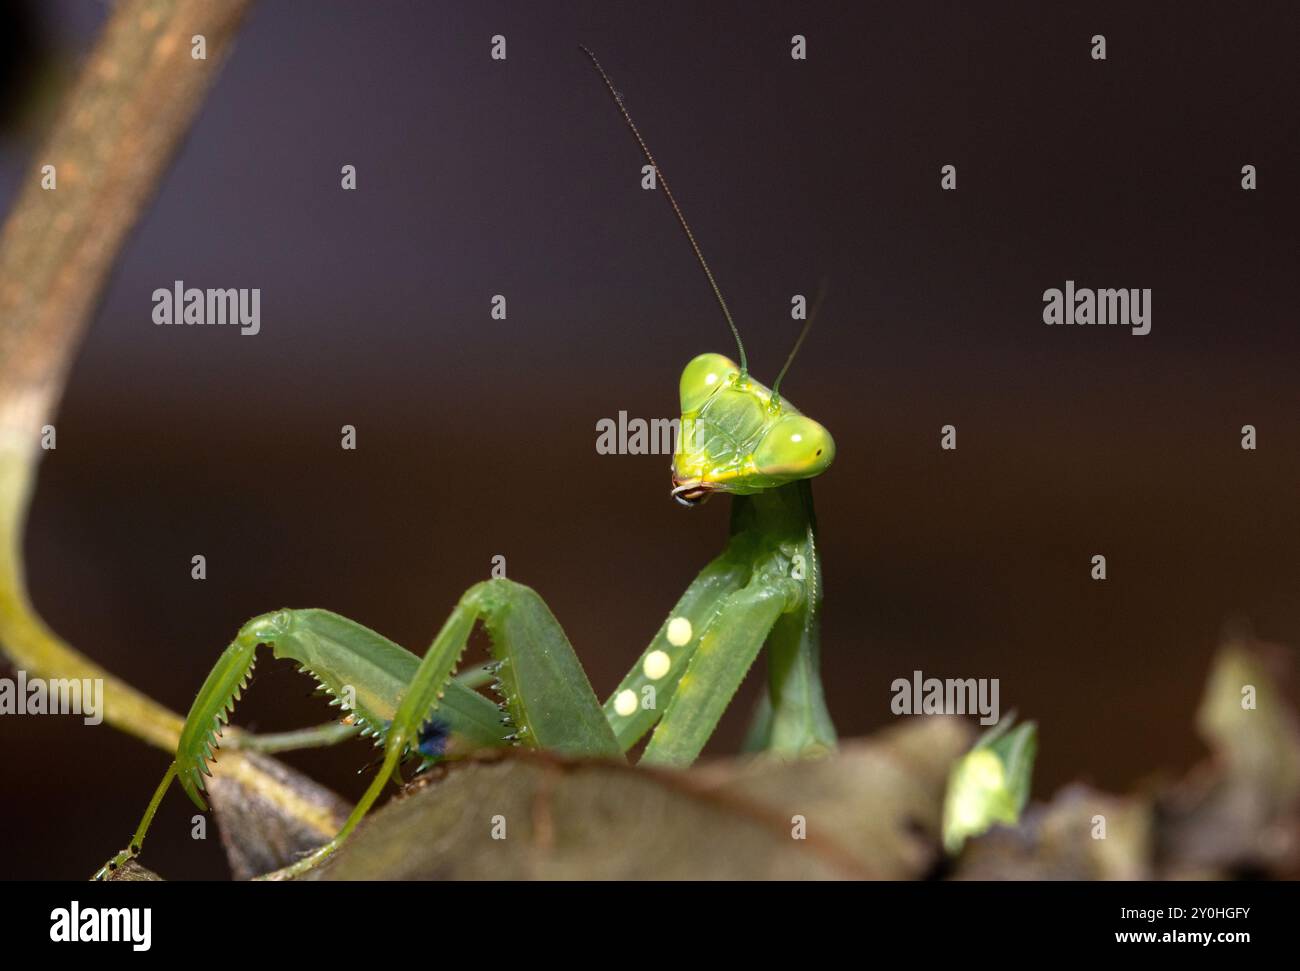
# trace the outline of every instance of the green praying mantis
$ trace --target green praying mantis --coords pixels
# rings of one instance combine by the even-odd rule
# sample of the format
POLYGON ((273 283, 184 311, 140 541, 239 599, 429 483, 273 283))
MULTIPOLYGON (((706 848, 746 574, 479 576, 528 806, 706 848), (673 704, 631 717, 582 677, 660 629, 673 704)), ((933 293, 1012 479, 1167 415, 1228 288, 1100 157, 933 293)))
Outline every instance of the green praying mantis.
POLYGON ((752 378, 738 329, 707 263, 664 177, 605 70, 584 46, 650 166, 688 239, 737 343, 739 362, 717 353, 700 354, 688 363, 680 376, 680 442, 673 459, 672 496, 685 505, 699 504, 716 492, 733 495, 730 535, 723 551, 690 584, 632 669, 602 706, 559 623, 534 589, 501 577, 476 584, 463 594, 422 659, 348 618, 320 609, 279 610, 244 624, 205 680, 189 710, 174 757, 128 847, 94 875, 102 879, 139 854, 154 813, 174 780, 202 811, 207 810, 201 792, 223 727, 246 684, 260 646, 270 646, 273 657, 293 660, 348 714, 346 720, 383 747, 382 766, 336 836, 275 876, 298 876, 327 858, 353 832, 406 759, 419 760, 419 768, 491 747, 522 744, 568 755, 620 759, 649 732, 642 764, 685 768, 698 757, 764 644, 769 651, 769 689, 750 731, 749 745, 788 757, 811 757, 834 749, 837 738, 824 699, 819 670, 819 619, 822 579, 810 482, 835 459, 831 433, 780 395, 779 386, 815 315, 815 308, 771 389, 752 378), (454 676, 472 630, 480 622, 488 632, 498 704, 454 676))

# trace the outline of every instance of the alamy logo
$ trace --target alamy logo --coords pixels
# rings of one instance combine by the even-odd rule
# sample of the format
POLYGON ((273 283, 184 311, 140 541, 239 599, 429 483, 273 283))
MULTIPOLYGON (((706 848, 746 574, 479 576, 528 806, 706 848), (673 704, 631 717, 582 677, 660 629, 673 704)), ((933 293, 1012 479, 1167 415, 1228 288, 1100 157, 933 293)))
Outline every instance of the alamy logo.
POLYGON ((943 714, 950 715, 980 714, 980 724, 987 726, 999 722, 999 679, 955 679, 923 678, 922 671, 914 670, 911 680, 899 677, 890 685, 894 696, 891 702, 891 711, 897 715, 943 714))
POLYGON ((247 289, 185 288, 182 280, 177 280, 171 289, 159 288, 152 292, 153 305, 152 320, 157 325, 238 325, 245 336, 256 335, 260 330, 260 288, 247 289))
POLYGON ((0 678, 0 715, 17 714, 81 714, 86 725, 99 725, 103 719, 103 679, 28 679, 26 671, 18 670, 16 679, 0 678))
POLYGON ((629 419, 627 411, 619 411, 617 420, 606 418, 599 419, 596 424, 596 452, 603 455, 608 454, 654 455, 675 454, 680 446, 680 419, 629 419))
POLYGON ((56 942, 131 942, 135 951, 148 951, 151 945, 151 908, 81 908, 75 899, 68 908, 57 908, 51 912, 50 940, 56 942))
POLYGON ((1149 334, 1151 327, 1151 289, 1106 289, 1076 288, 1073 280, 1067 280, 1064 291, 1053 287, 1043 292, 1043 321, 1049 325, 1118 325, 1132 327, 1131 334, 1138 336, 1149 334))

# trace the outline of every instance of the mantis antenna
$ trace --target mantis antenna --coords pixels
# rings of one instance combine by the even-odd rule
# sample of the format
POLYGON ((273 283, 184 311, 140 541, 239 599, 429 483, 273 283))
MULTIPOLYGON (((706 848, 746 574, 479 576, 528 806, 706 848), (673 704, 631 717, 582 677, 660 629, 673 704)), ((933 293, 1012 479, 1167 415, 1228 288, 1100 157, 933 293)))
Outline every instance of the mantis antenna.
POLYGON ((579 45, 581 51, 586 55, 600 75, 612 98, 645 157, 654 170, 659 183, 689 241, 714 293, 738 346, 742 382, 748 375, 747 360, 742 340, 720 289, 686 219, 674 196, 662 171, 626 108, 623 98, 592 51, 584 45, 579 45))
POLYGON ((828 287, 827 279, 823 278, 821 282, 812 308, 793 346, 772 387, 772 397, 774 402, 779 401, 779 388, 782 380, 792 364, 823 304, 828 287))

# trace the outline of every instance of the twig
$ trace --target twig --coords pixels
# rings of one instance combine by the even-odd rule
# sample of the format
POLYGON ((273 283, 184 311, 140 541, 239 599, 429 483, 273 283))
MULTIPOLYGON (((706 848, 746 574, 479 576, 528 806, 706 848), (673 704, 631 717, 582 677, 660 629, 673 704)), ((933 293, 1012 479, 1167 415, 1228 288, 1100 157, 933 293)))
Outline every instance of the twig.
POLYGON ((28 600, 22 557, 22 540, 43 426, 52 420, 72 357, 126 239, 154 193, 179 142, 189 128, 249 6, 249 0, 125 0, 117 5, 27 178, 26 185, 0 235, 0 643, 16 665, 32 673, 59 678, 103 678, 106 721, 159 747, 174 748, 183 721, 175 714, 104 671, 60 639, 45 625, 28 600), (195 34, 204 35, 207 59, 194 59, 191 44, 195 34), (42 188, 42 166, 53 165, 56 189, 42 188))
MULTIPOLYGON (((28 176, 26 186, 0 234, 0 646, 16 665, 42 677, 104 679, 104 721, 161 748, 175 749, 183 722, 178 715, 100 668, 53 633, 29 603, 23 566, 22 541, 43 426, 53 418, 72 357, 126 239, 152 197, 169 162, 196 115, 252 0, 122 0, 116 7, 28 176), (55 165, 56 189, 41 188, 42 166, 55 165), (206 58, 192 57, 193 38, 203 34, 206 58)), ((238 750, 226 753, 218 772, 262 793, 282 811, 326 839, 339 824, 238 750)))

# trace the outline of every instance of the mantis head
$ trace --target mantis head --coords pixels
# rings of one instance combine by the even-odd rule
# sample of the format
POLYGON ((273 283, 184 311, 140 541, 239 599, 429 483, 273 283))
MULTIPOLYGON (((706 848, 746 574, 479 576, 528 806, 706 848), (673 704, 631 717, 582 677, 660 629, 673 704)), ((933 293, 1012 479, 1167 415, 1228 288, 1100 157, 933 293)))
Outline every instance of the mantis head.
POLYGON ((681 430, 673 464, 673 497, 685 505, 696 505, 715 492, 749 495, 821 474, 832 463, 836 447, 828 430, 770 389, 750 377, 742 367, 723 354, 705 352, 687 363, 680 380, 681 430))
POLYGON ((825 283, 782 369, 770 389, 750 376, 742 339, 720 289, 664 174, 630 115, 623 98, 593 53, 585 47, 580 47, 599 74, 647 162, 654 170, 659 188, 672 209, 704 273, 737 344, 739 363, 719 353, 700 354, 687 364, 680 379, 680 432, 673 462, 673 497, 685 505, 698 505, 715 492, 750 495, 822 474, 836 455, 834 441, 824 426, 805 416, 779 393, 780 384, 807 334, 825 293, 825 283))

